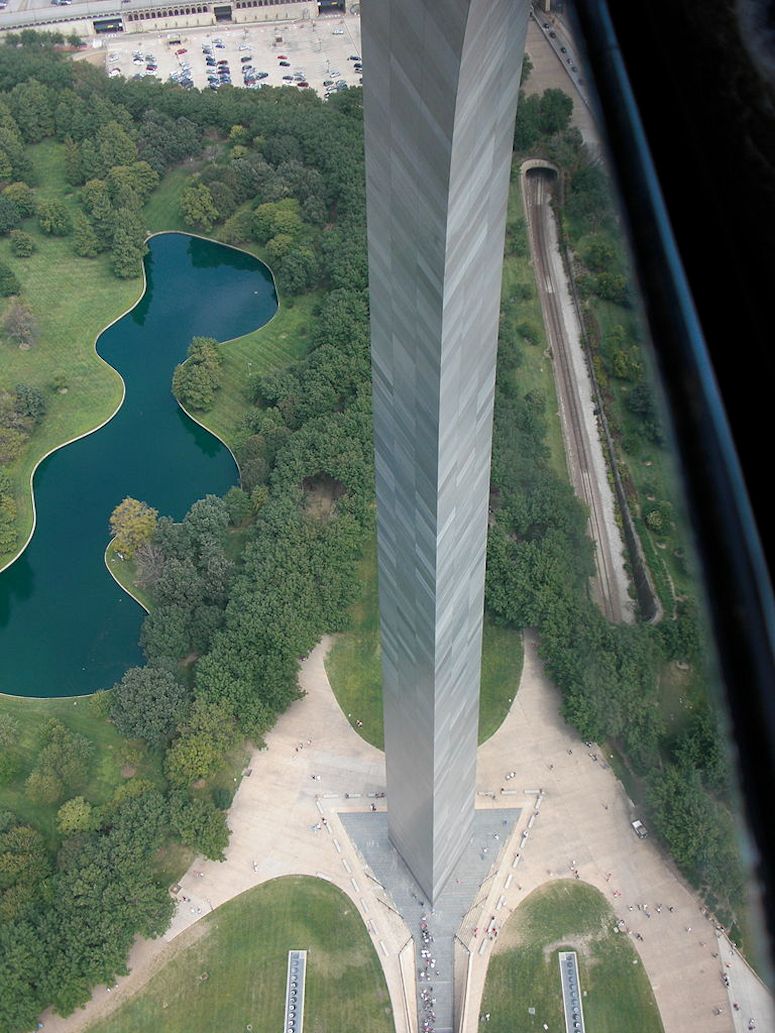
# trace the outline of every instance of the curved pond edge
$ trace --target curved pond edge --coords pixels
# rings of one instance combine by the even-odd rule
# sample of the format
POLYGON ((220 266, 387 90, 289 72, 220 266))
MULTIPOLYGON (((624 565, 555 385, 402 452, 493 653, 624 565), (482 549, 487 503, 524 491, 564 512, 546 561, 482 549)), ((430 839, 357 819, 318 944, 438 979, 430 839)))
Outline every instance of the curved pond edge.
MULTIPOLYGON (((122 390, 121 397, 117 406, 109 416, 96 426, 54 446, 38 459, 30 473, 29 484, 32 509, 32 525, 27 539, 14 556, 0 567, 0 574, 12 566, 23 554, 34 535, 37 523, 37 512, 34 487, 34 476, 42 462, 57 451, 99 431, 113 419, 122 407, 126 396, 126 386, 123 378, 116 368, 100 355, 97 349, 97 343, 103 334, 132 311, 140 302, 147 292, 147 280, 144 260, 142 266, 143 283, 141 292, 131 305, 102 328, 94 338, 93 347, 95 357, 117 376, 121 382, 122 390)), ((277 302, 277 308, 273 316, 260 329, 269 324, 279 312, 280 302, 274 272, 268 264, 246 249, 198 234, 179 230, 162 230, 149 234, 145 239, 145 243, 157 236, 172 234, 193 237, 247 254, 266 267, 270 273, 277 302)), ((214 431, 192 415, 175 398, 176 402, 189 418, 211 434, 226 447, 234 461, 241 481, 241 472, 237 459, 229 445, 214 431)), ((245 334, 219 343, 219 346, 238 340, 245 334)), ((117 584, 142 606, 128 590, 114 578, 117 584)))
POLYGON ((150 609, 124 584, 118 578, 111 568, 109 561, 109 555, 115 542, 115 536, 109 540, 104 552, 103 557, 106 568, 116 584, 135 602, 144 610, 146 614, 150 614, 150 609))
MULTIPOLYGON (((248 255, 263 265, 269 271, 277 303, 276 309, 272 316, 263 325, 248 333, 254 333, 263 329, 271 324, 280 312, 280 296, 274 272, 269 264, 251 252, 239 246, 218 241, 200 234, 190 233, 186 231, 174 230, 176 231, 160 231, 150 236, 154 236, 168 232, 193 237, 210 242, 216 243, 248 255)), ((183 405, 173 394, 176 402, 182 411, 195 423, 214 436, 230 453, 237 469, 241 487, 242 476, 240 466, 236 455, 229 444, 219 433, 196 416, 183 405)), ((244 334, 217 343, 219 349, 248 335, 244 334)), ((190 360, 186 358, 180 365, 184 365, 190 360)))

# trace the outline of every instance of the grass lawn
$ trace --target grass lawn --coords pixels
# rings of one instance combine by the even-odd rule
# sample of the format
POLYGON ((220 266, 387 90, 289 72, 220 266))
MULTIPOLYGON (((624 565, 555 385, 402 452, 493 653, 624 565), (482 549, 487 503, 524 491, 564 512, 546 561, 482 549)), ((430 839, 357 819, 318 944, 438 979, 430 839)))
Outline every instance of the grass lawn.
POLYGON ((189 165, 169 170, 146 202, 143 211, 146 227, 149 233, 178 230, 187 232, 190 228, 183 222, 179 206, 181 192, 187 184, 194 170, 189 165))
MULTIPOLYGON (((532 295, 525 299, 520 292, 515 295, 521 299, 517 303, 520 319, 531 323, 537 332, 540 343, 520 342, 524 360, 513 375, 522 395, 533 392, 545 398, 547 432, 545 442, 550 451, 550 462, 553 469, 561 478, 568 480, 567 462, 559 415, 558 404, 552 359, 546 354, 547 347, 543 316, 535 281, 535 272, 529 254, 523 256, 507 254, 504 260, 502 287, 502 299, 508 299, 516 292, 530 290, 532 295)), ((508 218, 510 223, 518 221, 524 225, 524 211, 520 179, 516 165, 513 173, 508 205, 508 218)))
MULTIPOLYGON (((0 346, 0 386, 11 389, 19 382, 39 387, 45 394, 48 412, 20 458, 7 469, 16 483, 18 549, 26 540, 32 525, 32 507, 29 483, 33 467, 45 453, 73 437, 92 429, 111 415, 123 397, 120 376, 95 354, 94 341, 103 328, 135 302, 142 291, 142 278, 125 281, 113 277, 106 254, 90 260, 74 256, 70 238, 49 237, 40 232, 35 219, 27 219, 21 227, 32 235, 39 249, 30 258, 20 259, 11 254, 9 237, 0 237, 0 258, 12 268, 22 284, 22 294, 34 311, 39 327, 39 344, 25 352, 6 340, 0 346), (68 389, 63 394, 52 387, 52 380, 60 373, 68 389)), ((74 193, 64 180, 63 147, 53 141, 46 141, 29 148, 36 172, 35 190, 39 200, 60 200, 72 210, 78 210, 74 193)), ((12 299, 1 299, 0 320, 12 299)), ((14 554, 0 555, 0 566, 14 554)))
POLYGON ((119 585, 130 595, 140 603, 147 612, 151 610, 151 598, 145 590, 137 586, 135 579, 137 571, 137 567, 134 559, 124 558, 123 560, 118 557, 114 538, 108 544, 105 555, 106 564, 110 572, 119 585))
MULTIPOLYGON (((233 448, 243 416, 253 402, 251 385, 254 378, 282 367, 302 357, 310 348, 310 337, 314 322, 313 309, 321 300, 323 291, 316 291, 292 299, 288 302, 281 300, 279 309, 271 321, 263 327, 251 333, 221 345, 223 360, 221 372, 221 389, 217 392, 214 405, 207 413, 196 413, 196 419, 233 448)), ((245 248, 252 253, 257 253, 257 249, 245 248)))
MULTIPOLYGON (((358 719, 364 724, 356 729, 362 737, 380 749, 384 748, 377 586, 376 538, 372 537, 366 547, 359 568, 361 595, 352 608, 352 630, 338 636, 326 660, 326 670, 337 700, 353 726, 358 719)), ((521 673, 523 656, 521 634, 513 629, 498 627, 485 619, 480 700, 479 743, 483 742, 495 732, 502 722, 516 693, 521 673)))
POLYGON ((160 759, 137 742, 130 742, 118 733, 114 726, 98 714, 88 698, 80 697, 73 698, 37 699, 0 695, 0 714, 8 714, 17 722, 19 729, 17 741, 9 751, 18 761, 18 770, 10 781, 0 784, 0 810, 8 809, 43 833, 51 847, 58 846, 59 839, 55 824, 56 812, 62 801, 49 805, 32 804, 24 790, 24 781, 35 766, 42 739, 42 725, 53 717, 94 744, 94 750, 89 774, 84 784, 66 791, 64 799, 81 795, 94 804, 106 803, 118 786, 126 781, 122 773, 123 765, 131 765, 136 771, 136 777, 148 778, 161 786, 162 782, 160 759))
POLYGON ((577 951, 585 1026, 596 1033, 662 1033, 663 1028, 651 986, 629 936, 614 931, 615 917, 604 897, 592 887, 572 880, 562 880, 536 890, 519 906, 502 931, 488 971, 481 1011, 492 1014, 487 1033, 541 1033, 548 1026, 549 1030, 565 1029, 558 959, 559 950, 577 951), (535 1014, 530 1015, 527 1008, 535 1008, 535 1014))
POLYGON ((139 994, 106 1020, 88 1027, 88 1033, 216 1033, 251 1027, 257 1033, 283 1028, 288 949, 308 950, 304 1018, 304 1033, 391 1033, 394 1029, 386 984, 374 947, 356 909, 345 895, 326 881, 291 876, 252 889, 214 911, 179 939, 184 943, 139 994))

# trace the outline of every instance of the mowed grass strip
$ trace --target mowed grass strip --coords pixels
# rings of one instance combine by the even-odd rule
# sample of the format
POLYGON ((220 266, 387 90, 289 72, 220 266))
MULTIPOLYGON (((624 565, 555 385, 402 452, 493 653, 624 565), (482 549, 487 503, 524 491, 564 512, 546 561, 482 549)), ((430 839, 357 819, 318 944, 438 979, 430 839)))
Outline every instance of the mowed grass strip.
POLYGON ((134 558, 125 557, 121 559, 116 548, 115 539, 112 539, 106 548, 105 561, 109 571, 119 585, 147 611, 151 611, 152 601, 148 592, 136 584, 137 571, 137 564, 134 558))
MULTIPOLYGON (((540 299, 537 291, 535 270, 529 249, 525 255, 505 254, 501 294, 503 303, 512 300, 521 322, 529 323, 537 333, 538 343, 533 344, 521 338, 519 343, 523 358, 521 365, 511 374, 522 396, 534 392, 545 399, 546 407, 545 413, 547 430, 546 443, 550 451, 550 463, 553 470, 564 480, 568 479, 567 461, 559 414, 559 408, 553 362, 548 349, 540 299)), ((518 223, 526 229, 520 176, 516 162, 513 168, 508 205, 508 223, 518 223)))
POLYGON ((565 1027, 558 957, 560 950, 577 951, 585 1026, 596 1033, 664 1033, 652 988, 628 934, 613 931, 617 921, 605 898, 593 887, 571 880, 559 880, 539 888, 526 898, 503 928, 488 970, 481 1011, 490 1014, 487 1033, 539 1033, 546 1028, 562 1031, 565 1027))
POLYGON ((190 228, 184 223, 180 210, 180 198, 182 191, 190 182, 193 170, 191 166, 173 168, 167 172, 145 203, 143 211, 146 229, 151 233, 170 231, 182 231, 187 232, 190 228))
POLYGON ((216 395, 213 407, 205 413, 195 413, 195 418, 234 450, 245 414, 252 406, 256 378, 281 368, 303 357, 311 348, 311 336, 315 318, 313 311, 322 299, 322 291, 315 291, 292 299, 290 304, 281 301, 277 313, 266 325, 244 336, 221 344, 220 351, 223 358, 221 373, 221 386, 216 395))
POLYGON ((321 880, 289 876, 252 889, 220 907, 183 935, 187 945, 175 953, 140 993, 107 1019, 88 1027, 88 1033, 210 1033, 233 1030, 280 1031, 283 1027, 288 949, 308 950, 304 1020, 304 1033, 392 1033, 394 1027, 387 989, 375 949, 354 905, 340 890, 321 880))
MULTIPOLYGON (((49 410, 19 459, 7 469, 17 485, 18 547, 26 541, 32 525, 32 500, 29 488, 30 474, 41 457, 62 443, 95 428, 112 414, 120 402, 123 390, 120 375, 97 356, 94 346, 98 334, 142 295, 142 278, 119 280, 112 273, 107 254, 88 260, 73 254, 71 237, 57 238, 40 233, 35 218, 24 221, 22 228, 34 238, 38 249, 30 258, 21 259, 11 254, 9 237, 0 237, 0 258, 9 265, 22 283, 22 296, 31 306, 39 326, 39 343, 26 352, 7 339, 0 341, 0 385, 11 390, 18 383, 27 383, 43 391, 49 410), (53 385, 59 375, 67 391, 56 391, 53 385)), ((52 140, 29 148, 36 174, 35 191, 39 200, 60 200, 74 212, 78 210, 73 190, 64 181, 63 147, 52 140)), ((0 321, 14 299, 0 301, 0 321)), ((0 555, 0 566, 14 554, 0 555)))
MULTIPOLYGON (((332 688, 340 706, 352 725, 365 740, 379 748, 384 749, 384 738, 377 582, 377 557, 376 538, 372 537, 366 545, 358 574, 362 590, 351 610, 352 629, 338 636, 326 659, 325 666, 332 688)), ((517 692, 522 668, 523 654, 521 634, 513 629, 497 626, 485 618, 483 645, 479 724, 479 743, 484 742, 500 727, 517 692)))

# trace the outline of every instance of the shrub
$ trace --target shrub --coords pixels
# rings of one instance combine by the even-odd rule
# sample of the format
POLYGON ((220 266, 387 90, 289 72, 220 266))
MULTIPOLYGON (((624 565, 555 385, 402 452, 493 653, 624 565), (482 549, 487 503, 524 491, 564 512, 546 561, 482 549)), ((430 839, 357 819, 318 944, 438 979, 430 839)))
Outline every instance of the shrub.
POLYGON ((44 233, 55 236, 65 236, 71 232, 72 222, 68 208, 60 202, 54 201, 50 202, 42 202, 38 208, 38 221, 40 228, 44 233))
POLYGON ((24 258, 29 257, 36 251, 35 241, 31 235, 19 229, 13 229, 10 234, 10 244, 12 252, 18 257, 24 258))
POLYGON ((11 201, 15 206, 22 218, 27 218, 35 214, 37 207, 34 192, 25 182, 16 182, 8 185, 3 191, 3 196, 11 201))
POLYGON ((21 290, 21 284, 13 271, 4 263, 0 261, 0 295, 5 297, 19 294, 21 290))

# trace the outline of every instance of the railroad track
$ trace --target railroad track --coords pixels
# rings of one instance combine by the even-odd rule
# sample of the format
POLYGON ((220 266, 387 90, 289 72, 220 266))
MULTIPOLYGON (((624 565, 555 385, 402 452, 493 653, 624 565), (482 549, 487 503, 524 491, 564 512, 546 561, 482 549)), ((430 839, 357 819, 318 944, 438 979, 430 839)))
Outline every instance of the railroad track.
MULTIPOLYGON (((588 508, 588 530, 595 545, 596 574, 592 586, 593 595, 608 620, 619 623, 632 619, 632 607, 629 599, 622 544, 613 517, 613 500, 607 478, 607 469, 592 411, 586 412, 580 388, 578 363, 574 365, 562 301, 567 292, 558 278, 564 276, 552 233, 551 182, 549 174, 534 171, 522 177, 529 236, 547 337, 552 357, 568 470, 575 492, 588 508)), ((591 396, 586 407, 591 409, 591 396)))

